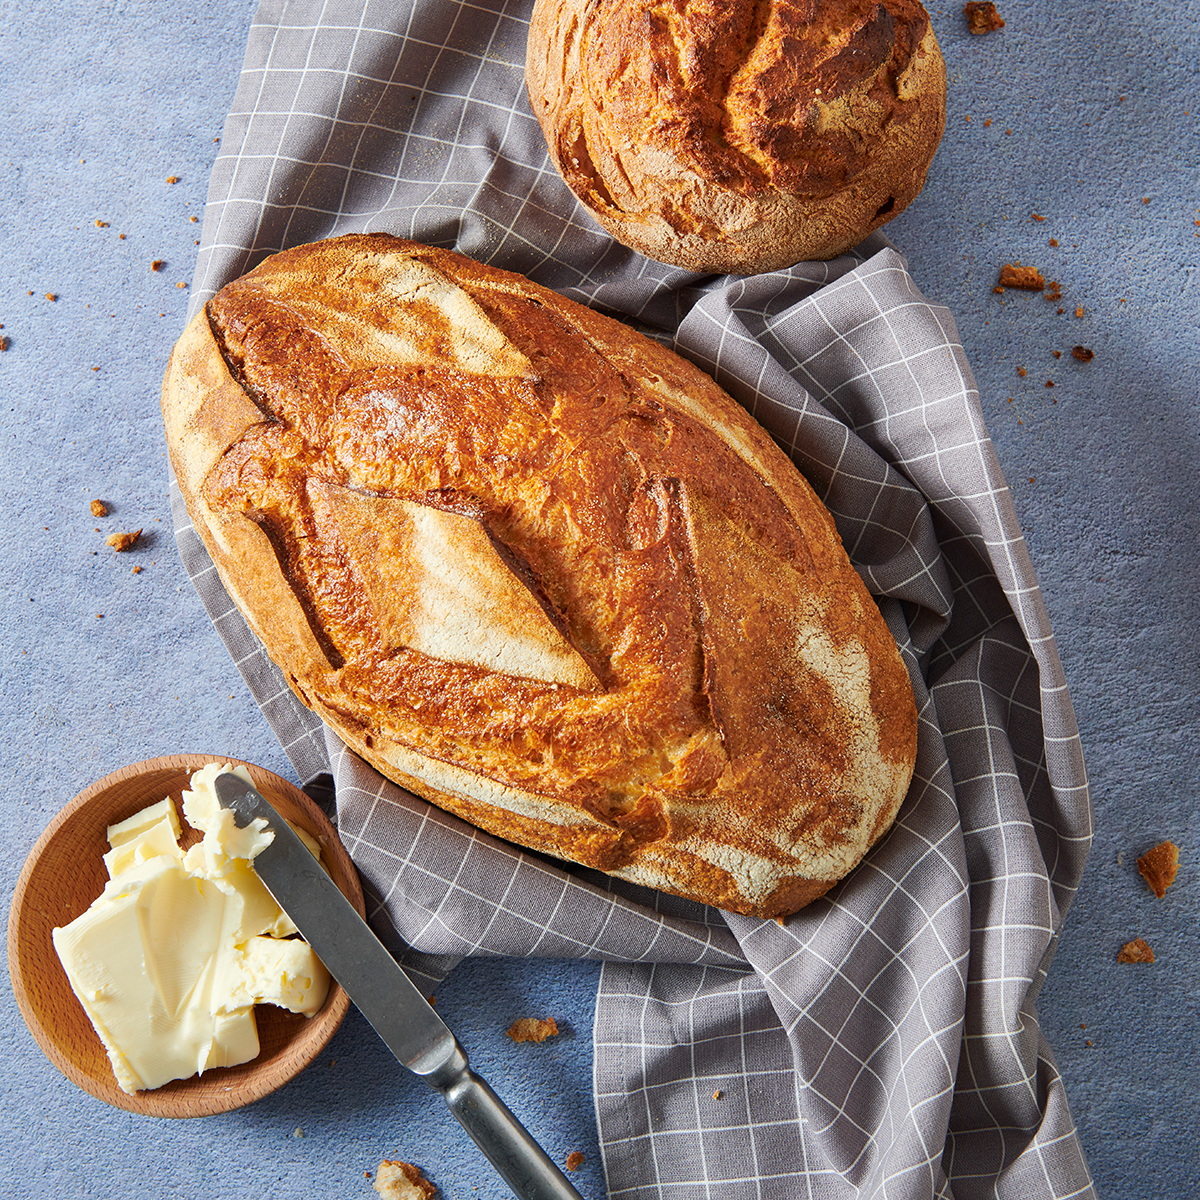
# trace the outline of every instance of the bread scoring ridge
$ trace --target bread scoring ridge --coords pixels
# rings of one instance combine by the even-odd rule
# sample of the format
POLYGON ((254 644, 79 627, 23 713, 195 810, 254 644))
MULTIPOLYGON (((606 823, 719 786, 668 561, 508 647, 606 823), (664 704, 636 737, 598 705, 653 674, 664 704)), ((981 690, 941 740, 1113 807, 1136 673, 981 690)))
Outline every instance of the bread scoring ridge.
POLYGON ((173 465, 194 522, 231 594, 299 697, 380 772, 489 831, 529 847, 737 911, 774 916, 795 910, 839 880, 891 823, 911 778, 916 724, 911 689, 892 637, 846 556, 826 509, 766 434, 700 370, 630 329, 523 279, 447 252, 381 235, 350 235, 280 253, 215 296, 179 340, 164 380, 164 418, 173 465))
POLYGON ((636 0, 537 0, 531 20, 526 63, 527 90, 552 160, 567 184, 612 236, 650 257, 693 270, 753 273, 840 254, 907 207, 919 192, 945 126, 945 66, 926 11, 917 0, 685 0, 648 6, 636 0))

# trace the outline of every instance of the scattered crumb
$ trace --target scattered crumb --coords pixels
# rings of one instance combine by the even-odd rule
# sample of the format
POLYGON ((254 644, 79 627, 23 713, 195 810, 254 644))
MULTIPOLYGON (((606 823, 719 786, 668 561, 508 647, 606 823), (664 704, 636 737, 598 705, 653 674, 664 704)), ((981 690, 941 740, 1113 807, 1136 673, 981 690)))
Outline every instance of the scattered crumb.
POLYGON ((151 261, 150 269, 153 271, 160 271, 165 264, 163 260, 156 259, 151 261))
POLYGON ((100 228, 105 228, 109 227, 110 223, 97 218, 95 221, 95 227, 100 228))
POLYGON ((1082 319, 1085 315, 1083 307, 1079 305, 1075 310, 1074 316, 1078 319, 1082 319))
POLYGON ((712 1098, 716 1100, 723 1098, 723 1091, 719 1089, 712 1092, 712 1098))
POLYGON ((188 286, 186 282, 180 281, 175 284, 177 289, 183 289, 188 286))
POLYGON ((1059 350, 1055 350, 1051 353, 1055 359, 1060 359, 1063 353, 1059 350))
POLYGON ((1052 280, 1046 286, 1045 299, 1050 302, 1056 302, 1061 300, 1061 284, 1057 280, 1052 280))
POLYGON ((139 565, 135 565, 132 569, 132 573, 136 575, 142 573, 143 568, 139 565))
POLYGON ((1171 841, 1164 841, 1137 858, 1138 871, 1158 898, 1162 898, 1175 879, 1178 870, 1179 854, 1178 848, 1171 841))
POLYGON ((1000 269, 999 285, 1003 287, 1012 287, 1028 290, 1042 290, 1045 286, 1045 279, 1035 267, 1023 267, 1017 264, 1006 264, 1000 269))
POLYGON ((8 341, 7 337, 0 336, 0 352, 6 351, 8 348, 8 341))
POLYGON ((387 1200, 427 1200, 436 1193, 437 1188, 427 1180, 416 1166, 405 1162, 384 1160, 379 1164, 373 1186, 378 1193, 387 1200))
POLYGON ((1045 388, 1054 388, 1055 386, 1053 379, 1048 379, 1045 384, 1045 388))
POLYGON ((1059 243, 1057 239, 1053 237, 1049 239, 1048 245, 1052 247, 1058 247, 1059 243))
POLYGON ((1121 963, 1154 963, 1155 959, 1152 949, 1140 936, 1122 946, 1117 956, 1117 961, 1121 963))
POLYGON ((1036 222, 1044 222, 1046 218, 1042 215, 1036 212, 1032 212, 1030 215, 1032 220, 1036 222))
POLYGON ((1089 362, 1093 360, 1095 356, 1092 350, 1081 345, 1075 345, 1071 351, 1072 357, 1081 362, 1089 362))
POLYGON ((134 531, 113 533, 106 538, 106 544, 110 546, 117 552, 123 552, 131 549, 140 538, 142 529, 134 531))
POLYGON ((108 509, 104 502, 98 499, 93 499, 90 503, 90 511, 93 516, 99 518, 104 517, 108 515, 108 509))
POLYGON ((552 1036, 557 1036, 559 1032, 555 1018, 519 1018, 507 1031, 507 1035, 515 1042, 541 1042, 552 1036))
POLYGON ((57 301, 58 297, 56 293, 48 292, 44 294, 47 301, 57 301))
POLYGON ((576 1171, 585 1161, 585 1155, 581 1152, 577 1150, 571 1152, 566 1159, 566 1169, 572 1172, 576 1171))
POLYGON ((173 175, 166 177, 166 182, 169 184, 174 184, 179 181, 179 177, 173 175))
POLYGON ((979 2, 975 0, 968 0, 964 7, 963 11, 968 23, 969 32, 974 35, 983 35, 1000 29, 1005 26, 1005 22, 998 14, 995 3, 990 0, 979 2))
POLYGON ((1023 367, 1019 367, 1017 371, 1018 376, 1022 378, 1027 377, 1027 370, 1023 367))

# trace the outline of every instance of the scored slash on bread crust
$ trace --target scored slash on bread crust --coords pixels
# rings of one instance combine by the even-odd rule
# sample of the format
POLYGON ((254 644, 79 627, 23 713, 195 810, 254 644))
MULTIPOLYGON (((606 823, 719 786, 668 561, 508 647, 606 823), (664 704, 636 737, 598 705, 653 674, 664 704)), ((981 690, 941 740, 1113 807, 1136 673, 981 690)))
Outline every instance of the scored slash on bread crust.
POLYGON ((735 911, 775 917, 797 910, 845 875, 890 825, 911 781, 917 732, 912 690, 893 638, 845 553, 827 510, 770 437, 704 373, 640 334, 524 279, 454 254, 383 235, 350 235, 281 252, 216 295, 179 338, 164 379, 163 414, 171 460, 191 516, 229 593, 301 699, 381 773, 484 829, 522 845, 735 911))
POLYGON ((841 254, 904 210, 920 192, 945 127, 946 67, 927 13, 918 0, 683 0, 673 5, 645 5, 639 0, 535 0, 527 46, 526 83, 532 109, 542 127, 551 159, 566 183, 610 235, 648 257, 695 271, 751 274, 841 254))

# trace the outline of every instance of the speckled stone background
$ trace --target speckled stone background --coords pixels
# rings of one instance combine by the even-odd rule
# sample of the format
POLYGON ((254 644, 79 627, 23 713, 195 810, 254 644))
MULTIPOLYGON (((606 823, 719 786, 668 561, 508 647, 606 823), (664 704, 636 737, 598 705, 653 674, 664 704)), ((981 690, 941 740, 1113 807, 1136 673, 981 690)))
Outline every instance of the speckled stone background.
MULTIPOLYGON (((1076 708, 1094 793, 1096 832, 1092 857, 1038 1008, 1061 1066, 1099 1194, 1107 1200, 1187 1200, 1200 1194, 1197 999, 1200 981, 1200 822, 1198 600, 1200 369, 1200 12, 1174 3, 1063 5, 1044 0, 1000 0, 1005 29, 982 38, 968 35, 960 5, 930 10, 951 71, 948 131, 922 197, 887 229, 924 292, 953 311, 1046 596, 1076 708), (1179 881, 1158 901, 1137 876, 1135 856, 1164 837, 1182 847, 1179 881), (1001 263, 1035 264, 1062 296, 993 289, 1001 263), (1138 934, 1155 948, 1154 966, 1118 966, 1116 949, 1138 934), (1095 352, 1086 364, 1070 354, 1076 344, 1095 352)), ((6 2, 0 5, 0 88, 6 113, 0 215, 3 242, 0 519, 5 559, 2 632, 4 893, 7 902, 27 851, 57 810, 95 779, 138 759, 183 751, 230 753, 288 775, 290 767, 211 629, 174 553, 157 391, 169 348, 183 325, 209 170, 237 78, 253 4, 238 0, 185 9, 137 0, 6 2), (136 551, 117 556, 103 542, 110 531, 143 528, 136 551), (89 515, 93 496, 110 505, 106 519, 89 515)), ((24 1029, 6 978, 0 985, 0 1191, 11 1197, 373 1197, 367 1173, 385 1156, 421 1162, 447 1197, 489 1200, 509 1194, 430 1092, 403 1073, 353 1012, 325 1055, 295 1082, 243 1112, 191 1122, 161 1122, 105 1108, 60 1077, 24 1029)), ((588 1198, 604 1194, 591 1113, 590 1034, 596 967, 576 963, 465 963, 440 990, 437 1003, 481 1070, 558 1161, 577 1148, 587 1159, 572 1179, 588 1198), (512 1046, 502 1032, 515 1016, 553 1013, 565 1035, 541 1046, 512 1046)))

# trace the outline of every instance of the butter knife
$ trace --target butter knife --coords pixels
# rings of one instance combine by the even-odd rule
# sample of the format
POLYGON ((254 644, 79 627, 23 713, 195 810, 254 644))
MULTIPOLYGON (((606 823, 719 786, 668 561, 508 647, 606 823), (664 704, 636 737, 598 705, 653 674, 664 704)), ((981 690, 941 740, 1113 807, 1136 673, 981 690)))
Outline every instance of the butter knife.
POLYGON ((288 824, 258 790, 231 773, 216 776, 215 789, 220 804, 235 813, 240 827, 261 818, 275 836, 250 865, 329 971, 341 985, 398 1061, 441 1094, 453 1115, 520 1200, 583 1200, 577 1191, 487 1083, 471 1070, 465 1051, 450 1030, 288 824))

